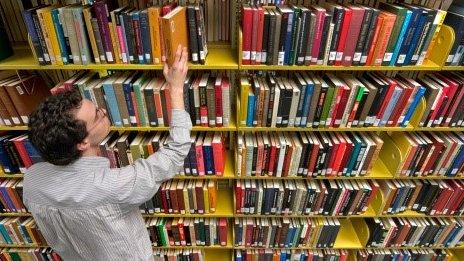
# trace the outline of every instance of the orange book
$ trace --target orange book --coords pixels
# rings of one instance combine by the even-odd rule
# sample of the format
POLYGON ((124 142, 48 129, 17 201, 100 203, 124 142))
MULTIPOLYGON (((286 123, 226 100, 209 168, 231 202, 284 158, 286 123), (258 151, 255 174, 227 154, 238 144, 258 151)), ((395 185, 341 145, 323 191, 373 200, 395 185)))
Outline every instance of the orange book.
POLYGON ((150 27, 151 44, 153 59, 153 63, 156 64, 160 63, 162 54, 161 50, 162 50, 161 46, 160 29, 160 8, 158 7, 149 7, 148 10, 149 23, 150 27))
POLYGON ((386 49, 393 29, 394 24, 396 20, 396 15, 386 12, 381 12, 380 16, 378 18, 383 17, 383 24, 381 29, 379 33, 379 36, 377 42, 372 59, 371 64, 376 66, 380 66, 382 63, 385 52, 386 49))
POLYGON ((367 55, 366 65, 372 65, 373 57, 376 45, 377 45, 378 40, 380 32, 381 29, 384 22, 384 17, 380 15, 379 15, 377 24, 374 32, 374 36, 372 40, 371 45, 369 49, 368 56, 367 55))
POLYGON ((217 188, 216 183, 212 180, 211 179, 208 183, 208 191, 209 199, 208 197, 209 203, 209 208, 211 213, 214 213, 216 209, 217 203, 217 188))
POLYGON ((186 22, 186 11, 185 7, 178 6, 168 14, 161 18, 161 21, 165 45, 166 57, 168 64, 172 65, 174 60, 176 51, 179 44, 183 47, 189 49, 188 44, 188 38, 186 22))

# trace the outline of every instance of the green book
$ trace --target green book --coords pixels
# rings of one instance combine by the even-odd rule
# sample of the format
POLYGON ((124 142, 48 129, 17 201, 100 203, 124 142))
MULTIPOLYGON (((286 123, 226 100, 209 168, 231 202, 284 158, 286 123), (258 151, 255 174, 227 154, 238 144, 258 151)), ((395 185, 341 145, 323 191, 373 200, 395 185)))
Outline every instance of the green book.
POLYGON ((156 226, 159 236, 160 234, 161 246, 169 246, 168 241, 166 237, 164 232, 164 228, 166 224, 166 219, 161 219, 156 226))
POLYGON ((143 75, 136 80, 133 84, 133 90, 136 97, 137 103, 137 107, 140 123, 143 127, 144 126, 150 125, 148 123, 148 113, 146 109, 145 103, 145 99, 143 93, 142 87, 146 81, 150 78, 147 74, 144 73, 143 75))
POLYGON ((296 60, 297 48, 299 30, 299 20, 301 15, 301 11, 300 7, 292 6, 293 14, 292 34, 292 44, 289 57, 289 65, 294 65, 296 60))
POLYGON ((335 90, 335 86, 329 85, 329 86, 325 99, 321 116, 320 123, 319 127, 320 126, 324 127, 326 124, 326 122, 330 108, 333 102, 333 99, 335 90))
POLYGON ((396 15, 396 19, 392 31, 383 59, 382 64, 383 66, 389 65, 396 45, 397 40, 399 35, 408 9, 400 6, 388 3, 380 2, 379 5, 379 10, 383 10, 396 15))

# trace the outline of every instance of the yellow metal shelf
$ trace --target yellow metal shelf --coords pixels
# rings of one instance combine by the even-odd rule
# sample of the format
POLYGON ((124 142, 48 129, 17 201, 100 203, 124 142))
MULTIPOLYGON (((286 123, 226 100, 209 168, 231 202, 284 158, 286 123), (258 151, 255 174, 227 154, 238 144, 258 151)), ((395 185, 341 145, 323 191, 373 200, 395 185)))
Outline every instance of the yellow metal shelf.
POLYGON ((464 66, 444 66, 443 65, 442 70, 455 71, 460 71, 464 70, 464 66))
MULTIPOLYGON (((57 70, 55 69, 64 70, 161 70, 164 66, 160 64, 100 64, 78 65, 73 64, 63 65, 39 65, 29 49, 30 48, 19 48, 15 50, 14 55, 0 62, 0 70, 57 70)), ((222 69, 226 70, 230 69, 234 70, 239 69, 235 55, 236 51, 229 48, 209 48, 205 64, 189 64, 189 69, 196 70, 217 70, 222 69)))
POLYGON ((28 130, 28 126, 2 126, 4 125, 0 126, 0 131, 19 131, 28 130))
POLYGON ((441 132, 447 131, 445 132, 453 131, 455 132, 464 131, 464 127, 416 127, 412 130, 417 131, 443 131, 441 132))
POLYGON ((239 67, 240 70, 287 70, 310 71, 436 71, 442 69, 439 65, 429 60, 425 60, 422 66, 337 66, 315 65, 306 66, 288 65, 244 65, 240 64, 239 67))

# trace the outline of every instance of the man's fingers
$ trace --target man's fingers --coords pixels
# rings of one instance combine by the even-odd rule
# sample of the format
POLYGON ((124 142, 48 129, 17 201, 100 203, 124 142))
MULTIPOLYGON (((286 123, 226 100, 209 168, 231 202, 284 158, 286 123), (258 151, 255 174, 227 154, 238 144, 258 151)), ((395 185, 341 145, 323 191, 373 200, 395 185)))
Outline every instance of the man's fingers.
POLYGON ((188 59, 188 55, 187 48, 184 47, 182 51, 182 57, 181 55, 180 65, 183 67, 185 67, 188 59))
POLYGON ((179 44, 177 48, 175 58, 174 63, 180 61, 182 54, 182 46, 179 44))

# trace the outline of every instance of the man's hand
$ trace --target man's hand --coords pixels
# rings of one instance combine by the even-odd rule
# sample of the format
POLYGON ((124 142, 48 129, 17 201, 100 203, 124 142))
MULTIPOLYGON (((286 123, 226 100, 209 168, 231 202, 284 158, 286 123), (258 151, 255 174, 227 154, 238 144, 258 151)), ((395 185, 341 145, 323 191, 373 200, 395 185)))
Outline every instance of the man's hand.
POLYGON ((183 94, 183 87, 186 76, 188 69, 188 55, 187 48, 179 45, 177 49, 175 58, 171 67, 166 62, 166 58, 162 57, 164 64, 163 73, 168 84, 170 89, 171 103, 172 109, 184 109, 183 94))

